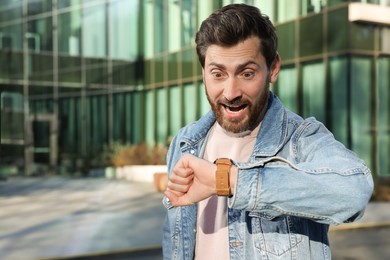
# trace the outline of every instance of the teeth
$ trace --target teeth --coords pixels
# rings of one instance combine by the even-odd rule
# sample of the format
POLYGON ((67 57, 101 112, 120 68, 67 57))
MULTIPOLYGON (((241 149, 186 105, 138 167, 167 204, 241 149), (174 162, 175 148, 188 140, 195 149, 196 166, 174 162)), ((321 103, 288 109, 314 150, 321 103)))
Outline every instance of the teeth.
POLYGON ((236 107, 226 106, 226 107, 229 111, 233 112, 237 112, 245 108, 247 106, 243 105, 241 106, 236 107))

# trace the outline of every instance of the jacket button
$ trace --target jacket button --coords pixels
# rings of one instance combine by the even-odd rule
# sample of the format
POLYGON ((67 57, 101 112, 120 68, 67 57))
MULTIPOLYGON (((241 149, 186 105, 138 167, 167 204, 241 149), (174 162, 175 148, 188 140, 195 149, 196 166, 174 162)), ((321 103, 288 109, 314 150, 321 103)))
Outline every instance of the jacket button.
POLYGON ((195 152, 194 148, 193 150, 192 148, 190 151, 190 155, 191 153, 193 155, 195 152))
POLYGON ((231 242, 231 245, 235 247, 243 245, 242 244, 242 242, 231 242))

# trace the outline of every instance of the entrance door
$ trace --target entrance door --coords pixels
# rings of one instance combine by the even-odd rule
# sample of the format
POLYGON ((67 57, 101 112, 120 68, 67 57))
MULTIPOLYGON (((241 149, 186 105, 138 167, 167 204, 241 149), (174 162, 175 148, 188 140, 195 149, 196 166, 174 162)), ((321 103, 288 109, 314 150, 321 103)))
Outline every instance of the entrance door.
POLYGON ((34 174, 41 174, 54 173, 57 165, 58 152, 57 139, 57 124, 56 117, 52 114, 36 114, 29 117, 29 126, 30 134, 29 132, 30 140, 29 145, 26 146, 26 175, 34 174), (40 171, 41 170, 45 170, 48 172, 33 172, 36 171, 40 171), (35 166, 42 166, 40 167, 33 167, 35 166))

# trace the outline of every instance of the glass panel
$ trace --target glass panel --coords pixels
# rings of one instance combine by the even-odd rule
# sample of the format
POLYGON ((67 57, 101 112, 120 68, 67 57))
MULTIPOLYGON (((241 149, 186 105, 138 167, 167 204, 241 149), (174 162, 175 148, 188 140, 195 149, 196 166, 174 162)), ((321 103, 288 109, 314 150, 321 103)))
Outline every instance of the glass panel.
POLYGON ((198 23, 197 28, 199 28, 202 22, 212 13, 213 9, 213 1, 205 0, 198 0, 197 3, 197 11, 198 23))
POLYGON ((199 88, 198 86, 200 93, 200 113, 201 115, 205 115, 206 113, 210 111, 211 108, 206 95, 205 87, 203 82, 199 82, 199 88))
POLYGON ((145 113, 145 125, 147 126, 145 130, 145 142, 149 145, 154 145, 155 143, 155 126, 156 128, 155 119, 155 103, 154 90, 147 90, 145 96, 146 94, 145 113))
POLYGON ((79 10, 75 10, 67 13, 60 14, 58 17, 58 51, 61 52, 66 53, 70 55, 80 55, 81 45, 81 19, 79 10))
POLYGON ((304 117, 308 117, 313 116, 318 120, 325 123, 325 85, 324 87, 325 80, 325 76, 323 63, 309 63, 303 65, 302 70, 303 99, 303 113, 304 117))
POLYGON ((179 16, 180 18, 180 10, 179 1, 175 0, 168 0, 168 10, 169 14, 168 21, 168 26, 169 24, 168 31, 169 36, 168 39, 168 50, 171 52, 176 51, 180 49, 180 41, 177 39, 180 39, 180 32, 182 31, 180 27, 179 16))
POLYGON ((0 23, 3 22, 9 22, 16 19, 20 19, 23 17, 22 8, 23 4, 23 0, 15 0, 11 1, 7 0, 0 0, 0 23))
POLYGON ((28 44, 29 49, 36 52, 43 51, 52 51, 52 25, 51 16, 50 18, 46 18, 42 19, 34 20, 28 22, 28 31, 25 36, 27 38, 28 44))
POLYGON ((123 143, 125 140, 125 132, 126 128, 125 124, 126 120, 125 114, 124 99, 124 94, 114 94, 112 98, 112 124, 113 138, 114 142, 119 142, 123 143))
POLYGON ((275 18, 274 11, 275 13, 274 6, 274 1, 255 0, 254 0, 253 1, 253 5, 259 8, 261 12, 269 17, 271 21, 275 22, 275 18))
POLYGON ((192 84, 186 84, 188 85, 184 85, 184 102, 185 106, 184 113, 185 111, 184 118, 184 123, 187 124, 191 122, 196 120, 196 110, 197 106, 196 101, 196 86, 192 84))
POLYGON ((100 5, 96 5, 89 7, 83 9, 82 30, 82 45, 83 55, 91 57, 105 57, 107 53, 106 52, 106 43, 107 39, 106 26, 106 18, 105 5, 104 4, 100 5))
POLYGON ((371 158, 372 145, 371 126, 371 108, 370 104, 371 94, 371 60, 368 58, 352 58, 351 71, 351 109, 352 143, 352 148, 368 165, 370 169, 372 165, 371 158))
POLYGON ((181 42, 182 46, 185 46, 190 45, 193 43, 195 35, 196 22, 194 18, 195 18, 195 12, 193 8, 193 1, 191 0, 182 0, 181 3, 182 10, 181 11, 181 23, 182 38, 181 42))
POLYGON ((34 143, 33 141, 34 147, 34 162, 40 163, 49 164, 50 141, 50 123, 46 121, 33 121, 32 128, 32 132, 34 143))
MULTIPOLYGON (((154 17, 154 32, 153 30, 154 36, 154 53, 156 54, 160 53, 164 51, 164 41, 166 40, 164 36, 165 31, 164 22, 164 2, 166 1, 156 1, 154 5, 154 16, 151 17, 154 17)), ((148 22, 150 23, 150 19, 148 22)))
POLYGON ((58 59, 59 64, 58 65, 59 69, 58 73, 59 81, 62 82, 81 82, 81 61, 80 57, 75 57, 59 56, 58 59))
POLYGON ((279 38, 278 45, 278 50, 282 60, 286 60, 295 58, 295 49, 296 51, 295 42, 296 41, 295 34, 295 22, 288 22, 290 23, 285 23, 278 26, 277 27, 277 33, 279 38))
POLYGON ((93 83, 98 84, 107 84, 107 78, 108 80, 107 73, 107 61, 103 59, 95 59, 89 58, 91 59, 85 59, 86 73, 86 80, 87 84, 93 83))
POLYGON ((298 112, 297 93, 298 95, 297 80, 297 72, 295 67, 283 67, 280 72, 278 77, 277 84, 277 94, 283 103, 286 108, 292 111, 297 113, 298 112))
POLYGON ((0 51, 0 62, 1 66, 0 73, 0 78, 7 79, 23 79, 23 55, 22 53, 14 52, 9 50, 7 51, 0 51))
POLYGON ((377 66, 378 72, 377 78, 378 80, 378 138, 379 160, 379 175, 390 175, 390 114, 390 58, 382 58, 378 60, 377 66))
POLYGON ((306 15, 310 13, 319 13, 326 5, 326 1, 320 0, 301 0, 301 13, 302 15, 306 15))
POLYGON ((57 4, 59 9, 62 8, 73 6, 78 6, 80 4, 80 0, 58 0, 58 4, 57 4))
POLYGON ((52 1, 50 0, 29 0, 27 1, 28 7, 27 5, 28 14, 29 16, 38 14, 51 11, 52 7, 52 1))
POLYGON ((149 58, 153 57, 154 53, 153 48, 154 44, 154 39, 155 35, 154 34, 154 30, 153 25, 155 24, 151 21, 154 17, 153 12, 153 2, 151 1, 143 1, 143 6, 144 4, 143 11, 144 9, 143 21, 142 25, 144 38, 143 41, 143 45, 145 58, 149 58))
MULTIPOLYGON (((386 27, 381 27, 380 30, 381 31, 379 35, 380 35, 380 49, 381 51, 386 53, 390 53, 390 28, 386 27)), ((389 4, 390 6, 390 1, 389 4)))
POLYGON ((122 61, 113 61, 112 63, 113 67, 112 78, 113 84, 120 85, 130 85, 135 84, 135 80, 136 76, 135 72, 136 72, 135 64, 133 63, 126 62, 122 61))
POLYGON ((134 135, 134 143, 139 143, 143 141, 145 132, 144 133, 145 119, 145 111, 144 96, 144 92, 135 92, 133 102, 134 100, 134 107, 135 109, 131 111, 134 118, 134 123, 133 127, 134 135))
POLYGON ((309 17, 305 18, 300 21, 299 44, 300 55, 303 56, 313 55, 322 53, 323 47, 323 30, 322 15, 316 15, 309 17))
POLYGON ((134 142, 133 137, 134 128, 133 125, 134 118, 132 114, 134 110, 133 107, 133 100, 134 96, 132 91, 131 93, 125 93, 125 109, 124 107, 125 113, 125 138, 126 138, 125 141, 127 143, 132 143, 134 142))
POLYGON ((168 80, 177 80, 178 78, 178 55, 177 53, 173 53, 173 54, 168 55, 168 67, 167 65, 168 73, 168 80))
POLYGON ((17 140, 15 139, 24 140, 24 124, 23 101, 23 96, 21 93, 13 92, 7 92, 2 89, 1 94, 1 135, 1 139, 12 139, 17 140), (6 121, 8 123, 2 123, 6 121))
POLYGON ((182 71, 182 78, 186 78, 194 76, 193 75, 193 65, 194 59, 197 59, 192 55, 196 55, 193 48, 182 52, 182 67, 181 65, 182 71))
POLYGON ((348 62, 346 58, 332 58, 329 64, 330 68, 330 72, 331 98, 331 130, 334 135, 336 139, 348 146, 348 92, 348 62))
POLYGON ((165 78, 164 76, 165 68, 164 59, 165 57, 160 56, 155 59, 155 75, 154 82, 163 82, 165 78))
POLYGON ((172 137, 177 134, 178 130, 182 127, 181 123, 182 111, 181 92, 181 88, 178 86, 172 86, 170 87, 169 88, 169 122, 170 122, 169 129, 169 135, 172 137))
POLYGON ((374 41, 375 35, 374 28, 376 28, 372 25, 362 25, 354 23, 349 23, 350 27, 350 40, 351 46, 349 46, 353 49, 374 50, 374 41))
POLYGON ((29 57, 29 67, 28 69, 29 79, 33 80, 42 81, 53 81, 53 58, 51 55, 47 55, 39 54, 35 53, 37 54, 30 54, 29 57))
POLYGON ((124 58, 132 60, 136 60, 138 52, 138 13, 139 15, 138 1, 128 0, 116 0, 110 4, 109 10, 110 20, 111 20, 109 24, 110 28, 110 35, 109 39, 110 55, 113 58, 124 58))
POLYGON ((277 14, 277 22, 281 23, 287 21, 292 20, 298 17, 299 13, 299 0, 278 0, 277 7, 278 5, 277 14))
POLYGON ((16 24, 14 25, 7 26, 3 27, 0 27, 0 50, 5 50, 14 49, 22 50, 23 48, 23 41, 22 24, 16 24))
POLYGON ((159 144, 166 145, 167 143, 167 138, 168 134, 167 132, 168 128, 167 103, 167 88, 160 88, 156 90, 157 106, 157 110, 156 108, 157 113, 156 117, 157 121, 156 125, 157 137, 157 143, 159 144))
POLYGON ((344 8, 339 10, 329 11, 327 20, 328 36, 327 42, 329 51, 334 51, 345 50, 348 46, 348 8, 344 8))
POLYGON ((145 85, 153 83, 155 79, 155 76, 153 74, 153 68, 154 64, 152 60, 145 60, 144 64, 145 68, 145 79, 144 83, 147 84, 145 85))
POLYGON ((108 98, 104 95, 100 95, 102 96, 97 96, 93 97, 92 102, 92 107, 91 111, 92 115, 92 124, 93 126, 91 130, 93 146, 95 151, 100 151, 103 147, 103 146, 107 141, 107 102, 106 98, 108 98))

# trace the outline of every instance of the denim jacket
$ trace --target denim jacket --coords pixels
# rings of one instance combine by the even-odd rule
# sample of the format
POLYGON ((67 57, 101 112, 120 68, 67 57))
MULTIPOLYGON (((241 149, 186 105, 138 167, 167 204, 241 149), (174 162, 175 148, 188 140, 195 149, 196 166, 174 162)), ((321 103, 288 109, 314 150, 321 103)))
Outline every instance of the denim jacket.
MULTIPOLYGON (((303 119, 297 115, 286 110, 274 94, 270 93, 268 110, 262 124, 251 156, 248 162, 235 162, 238 170, 235 192, 234 196, 228 199, 228 222, 230 258, 234 260, 251 259, 296 259, 300 260, 311 259, 331 259, 328 235, 329 225, 351 222, 361 217, 372 193, 373 183, 371 173, 362 160, 336 140, 324 126, 313 118, 303 119)), ((194 259, 197 206, 173 207, 165 196, 162 202, 168 210, 164 225, 163 246, 164 259, 194 259)), ((210 112, 197 121, 182 128, 172 141, 167 157, 169 175, 181 156, 186 153, 202 157, 208 131, 215 122, 215 115, 210 112)))

